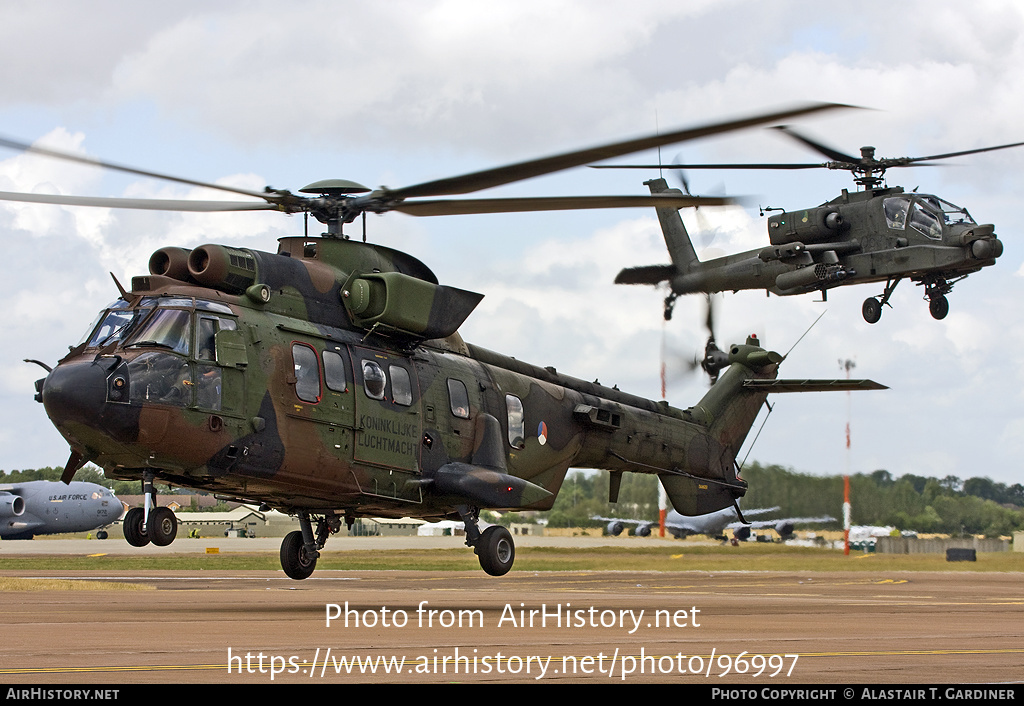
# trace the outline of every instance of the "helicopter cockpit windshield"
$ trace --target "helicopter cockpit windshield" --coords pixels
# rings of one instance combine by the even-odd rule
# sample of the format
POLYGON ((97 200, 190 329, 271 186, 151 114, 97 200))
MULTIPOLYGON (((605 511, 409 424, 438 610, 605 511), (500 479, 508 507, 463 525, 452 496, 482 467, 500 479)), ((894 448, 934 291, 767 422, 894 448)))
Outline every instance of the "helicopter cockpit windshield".
POLYGON ((160 307, 146 321, 142 327, 131 338, 125 347, 155 347, 164 348, 183 355, 187 355, 189 351, 190 327, 191 316, 189 311, 184 309, 175 309, 160 307))
POLYGON ((108 393, 108 401, 122 403, 152 403, 176 406, 197 407, 214 411, 221 410, 221 374, 216 359, 216 335, 218 331, 235 330, 237 326, 229 307, 219 303, 180 297, 151 297, 140 300, 133 309, 125 300, 119 300, 102 311, 84 339, 87 347, 103 347, 119 343, 125 351, 138 350, 139 354, 124 361, 112 378, 120 381, 108 393))
POLYGON ((79 347, 84 343, 86 348, 99 347, 119 342, 141 321, 153 310, 153 298, 145 298, 134 308, 130 308, 127 301, 120 299, 107 306, 97 317, 79 343, 79 347))
POLYGON ((923 194, 894 196, 884 199, 883 206, 888 226, 892 229, 904 230, 908 223, 917 232, 931 239, 941 239, 944 225, 974 225, 975 222, 966 209, 957 206, 932 195, 923 194))

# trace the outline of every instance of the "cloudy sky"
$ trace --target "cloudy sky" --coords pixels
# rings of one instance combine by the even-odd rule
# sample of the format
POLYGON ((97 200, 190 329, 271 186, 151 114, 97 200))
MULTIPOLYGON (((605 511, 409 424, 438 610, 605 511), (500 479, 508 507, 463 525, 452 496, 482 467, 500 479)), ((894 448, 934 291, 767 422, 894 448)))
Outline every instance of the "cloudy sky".
MULTIPOLYGON (((800 128, 849 154, 874 144, 880 156, 918 156, 1024 141, 1024 6, 1015 2, 856 2, 701 0, 631 3, 580 0, 324 2, 81 2, 1 2, 0 7, 0 134, 207 182, 293 189, 326 177, 397 187, 606 142, 814 101, 832 101, 866 107, 801 120, 800 128)), ((749 457, 814 474, 872 470, 1020 482, 1024 442, 1023 372, 1024 326, 1020 201, 1024 148, 955 160, 949 167, 890 170, 889 184, 930 192, 967 208, 978 221, 994 223, 1007 248, 999 264, 956 285, 945 321, 931 319, 920 287, 901 283, 880 323, 870 327, 859 315, 863 298, 881 294, 876 284, 832 290, 825 304, 816 296, 773 298, 754 292, 718 296, 718 341, 737 341, 754 331, 771 347, 786 352, 823 310, 828 312, 786 361, 784 377, 843 377, 839 361, 855 361, 854 374, 890 385, 886 392, 781 396, 749 457), (852 417, 852 449, 846 453, 844 429, 852 417)), ((702 300, 681 300, 670 324, 661 322, 661 290, 611 284, 620 267, 668 261, 653 211, 612 211, 422 218, 393 214, 369 217, 370 238, 419 256, 446 283, 487 295, 462 331, 467 341, 657 399, 662 341, 672 368, 704 347, 702 300)), ((215 242, 273 251, 279 236, 302 233, 302 218, 269 214, 193 215, 5 204, 0 209, 5 249, 0 379, 0 470, 63 464, 69 451, 31 395, 42 371, 22 358, 53 362, 81 337, 98 310, 118 296, 109 271, 127 283, 157 247, 215 242)), ((847 174, 691 172, 694 192, 749 196, 751 207, 683 214, 705 256, 760 247, 768 238, 756 204, 797 210, 827 201, 853 185, 847 174)), ((213 193, 2 151, 0 190, 120 196, 217 198, 213 193)), ((820 161, 821 157, 769 130, 759 129, 665 148, 662 159, 691 161, 820 161)), ((580 168, 496 190, 487 195, 643 194, 648 173, 580 168)), ((707 388, 698 375, 670 375, 667 398, 678 407, 690 406, 707 388)))

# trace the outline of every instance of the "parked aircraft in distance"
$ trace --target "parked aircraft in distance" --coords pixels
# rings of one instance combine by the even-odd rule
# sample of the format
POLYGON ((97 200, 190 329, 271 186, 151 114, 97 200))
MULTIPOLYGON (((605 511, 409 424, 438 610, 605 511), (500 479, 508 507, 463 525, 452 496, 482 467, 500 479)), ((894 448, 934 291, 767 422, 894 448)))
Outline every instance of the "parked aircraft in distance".
MULTIPOLYGON (((93 483, 77 481, 66 484, 60 482, 40 480, 9 484, 0 484, 0 538, 5 540, 18 539, 31 539, 36 535, 82 532, 105 527, 119 519, 124 511, 124 507, 111 490, 93 483)), ((102 528, 96 535, 101 539, 106 538, 106 533, 102 528)))
MULTIPOLYGON (((740 520, 734 507, 730 506, 715 512, 691 517, 684 516, 673 510, 668 511, 664 528, 675 537, 682 539, 695 534, 703 534, 711 537, 725 539, 726 531, 731 529, 735 538, 742 541, 750 538, 752 529, 773 529, 783 540, 792 538, 796 524, 829 522, 835 519, 828 516, 812 518, 781 518, 744 522, 740 520)), ((653 527, 658 527, 658 522, 652 521, 617 518, 594 517, 593 519, 608 522, 607 532, 618 537, 628 523, 637 525, 634 533, 638 536, 649 536, 653 527)), ((777 507, 743 510, 743 516, 761 515, 777 511, 781 508, 777 507)))

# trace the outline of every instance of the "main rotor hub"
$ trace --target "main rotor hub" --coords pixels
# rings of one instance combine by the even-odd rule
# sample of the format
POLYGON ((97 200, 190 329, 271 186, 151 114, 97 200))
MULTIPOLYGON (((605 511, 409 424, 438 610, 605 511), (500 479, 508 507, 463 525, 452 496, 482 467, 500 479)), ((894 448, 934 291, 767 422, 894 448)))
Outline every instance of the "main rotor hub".
POLYGON ((341 196, 359 193, 368 193, 370 189, 356 182, 343 179, 327 179, 312 183, 300 189, 300 193, 316 194, 326 196, 341 196))

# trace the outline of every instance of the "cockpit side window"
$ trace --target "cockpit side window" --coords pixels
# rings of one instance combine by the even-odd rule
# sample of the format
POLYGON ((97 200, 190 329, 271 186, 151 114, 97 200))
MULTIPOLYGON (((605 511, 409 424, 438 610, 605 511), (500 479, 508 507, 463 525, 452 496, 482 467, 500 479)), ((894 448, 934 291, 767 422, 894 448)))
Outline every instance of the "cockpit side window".
POLYGON ((196 356, 197 360, 207 360, 212 361, 216 360, 216 333, 221 330, 236 330, 237 326, 235 320, 201 314, 198 318, 197 329, 196 356))
POLYGON ((903 197, 890 197, 883 200, 883 207, 887 222, 889 228, 902 230, 905 229, 910 202, 909 198, 903 197))

